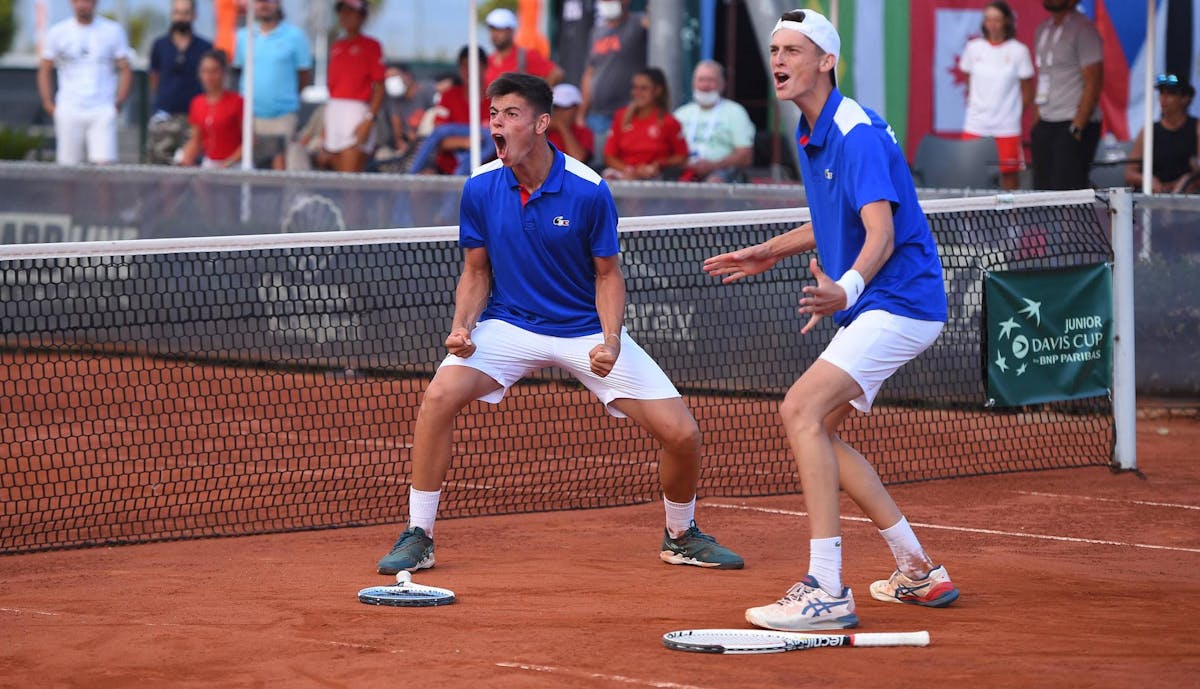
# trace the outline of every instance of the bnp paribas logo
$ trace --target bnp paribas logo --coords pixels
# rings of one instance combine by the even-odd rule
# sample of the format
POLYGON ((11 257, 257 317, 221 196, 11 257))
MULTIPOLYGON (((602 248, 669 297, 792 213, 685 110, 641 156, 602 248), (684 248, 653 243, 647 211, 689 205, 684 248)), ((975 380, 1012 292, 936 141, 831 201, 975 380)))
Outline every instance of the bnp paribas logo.
POLYGON ((997 358, 994 364, 1001 372, 1008 373, 1012 370, 1015 375, 1021 376, 1026 373, 1028 365, 1027 359, 1032 349, 1030 337, 1026 335, 1022 323, 1032 322, 1034 327, 1041 326, 1041 302, 1022 297, 1025 307, 1019 310, 1018 315, 1022 317, 1022 321, 1018 321, 1016 316, 1011 316, 1006 320, 999 323, 1000 331, 998 337, 997 358), (1006 346, 1008 347, 1007 352, 1012 357, 1012 364, 1006 354, 1006 346))

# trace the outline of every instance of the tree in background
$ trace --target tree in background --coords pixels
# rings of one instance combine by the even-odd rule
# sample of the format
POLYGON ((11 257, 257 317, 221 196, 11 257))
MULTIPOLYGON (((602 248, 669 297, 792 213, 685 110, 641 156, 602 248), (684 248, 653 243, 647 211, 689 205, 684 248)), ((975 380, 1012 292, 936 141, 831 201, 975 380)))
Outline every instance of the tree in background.
POLYGON ((14 4, 14 0, 0 0, 0 55, 6 54, 10 50, 16 31, 16 21, 14 4))

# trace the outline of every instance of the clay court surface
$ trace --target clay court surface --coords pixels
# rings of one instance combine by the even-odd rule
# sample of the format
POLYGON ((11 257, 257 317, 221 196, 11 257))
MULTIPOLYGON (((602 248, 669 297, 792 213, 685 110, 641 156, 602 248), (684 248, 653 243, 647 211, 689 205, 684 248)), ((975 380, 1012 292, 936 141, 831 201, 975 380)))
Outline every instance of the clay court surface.
POLYGON ((922 649, 827 649, 762 656, 710 656, 667 650, 659 644, 662 632, 683 628, 744 626, 742 610, 776 598, 803 573, 808 548, 801 496, 703 500, 698 513, 704 527, 746 556, 746 570, 722 572, 667 566, 657 559, 662 520, 660 505, 440 521, 437 527, 439 565, 414 580, 455 589, 457 604, 429 609, 372 607, 356 602, 357 589, 388 581, 372 567, 394 538, 398 527, 371 527, 0 556, 0 687, 654 687, 671 689, 733 687, 1194 687, 1200 674, 1200 576, 1200 421, 1193 415, 1145 413, 1138 423, 1138 459, 1146 479, 1094 467, 911 484, 892 489, 932 554, 947 565, 963 594, 948 610, 926 610, 872 601, 866 587, 892 569, 886 545, 849 504, 845 508, 846 580, 856 593, 862 631, 930 630, 933 646, 922 649))

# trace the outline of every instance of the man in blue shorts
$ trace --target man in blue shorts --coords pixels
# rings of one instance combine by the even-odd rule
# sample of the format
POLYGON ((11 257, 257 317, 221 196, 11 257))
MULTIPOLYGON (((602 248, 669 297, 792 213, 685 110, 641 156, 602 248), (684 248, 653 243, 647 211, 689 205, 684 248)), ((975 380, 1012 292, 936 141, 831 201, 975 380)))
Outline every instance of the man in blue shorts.
POLYGON ((704 270, 728 283, 766 270, 785 257, 816 249, 820 258, 809 261, 816 284, 803 287, 799 311, 810 316, 800 332, 807 333, 825 316, 841 326, 825 350, 789 390, 779 409, 798 468, 810 521, 810 557, 807 575, 775 603, 746 610, 746 619, 757 626, 790 631, 851 628, 858 624, 853 597, 843 582, 838 488, 849 495, 880 530, 896 558, 897 569, 889 579, 872 583, 870 593, 876 600, 939 607, 952 603, 959 595, 944 566, 934 566, 870 463, 838 436, 837 429, 853 408, 868 413, 883 381, 933 343, 943 327, 948 313, 941 266, 933 238, 918 201, 907 163, 890 127, 878 115, 839 93, 834 82, 841 40, 830 22, 817 12, 797 10, 785 13, 774 28, 770 45, 771 65, 777 97, 794 102, 803 114, 797 133, 798 154, 813 221, 755 246, 707 259, 704 270))
POLYGON ((743 559, 700 531, 693 520, 700 466, 700 434, 695 419, 666 375, 622 327, 626 289, 619 263, 616 208, 606 182, 585 164, 563 154, 547 142, 553 93, 544 79, 526 74, 505 73, 489 85, 490 128, 499 158, 475 170, 464 186, 460 208, 460 244, 465 250, 464 268, 456 290, 455 316, 445 344, 449 352, 426 390, 414 429, 408 527, 377 565, 381 575, 434 567, 433 530, 441 489, 449 467, 454 419, 472 399, 498 403, 513 384, 535 369, 556 365, 572 374, 599 398, 613 416, 631 418, 661 443, 660 472, 667 522, 660 555, 666 563, 725 569, 742 569, 743 559))

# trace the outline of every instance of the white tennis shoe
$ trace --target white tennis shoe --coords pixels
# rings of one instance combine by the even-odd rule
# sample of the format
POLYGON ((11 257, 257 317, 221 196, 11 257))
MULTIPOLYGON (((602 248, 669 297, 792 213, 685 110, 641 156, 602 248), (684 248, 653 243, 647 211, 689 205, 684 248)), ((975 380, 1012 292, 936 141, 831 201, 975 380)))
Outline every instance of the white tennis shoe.
POLYGON ((939 565, 931 570, 924 578, 914 579, 897 570, 886 580, 875 581, 870 587, 871 596, 878 601, 909 604, 927 607, 946 607, 958 599, 960 593, 951 580, 944 565, 939 565))
POLYGON ((747 621, 757 626, 780 631, 799 631, 843 629, 856 627, 859 621, 854 612, 855 606, 852 593, 848 587, 844 587, 840 596, 834 596, 821 589, 816 579, 809 574, 803 580, 792 586, 782 598, 772 604, 746 609, 745 616, 747 621))

